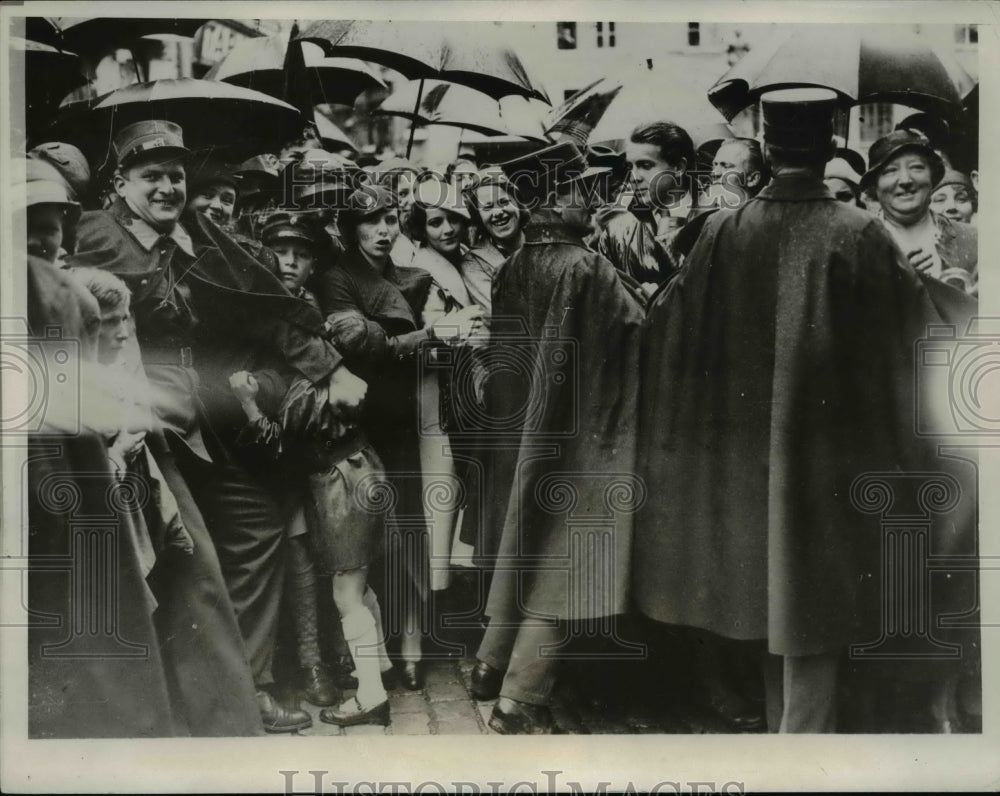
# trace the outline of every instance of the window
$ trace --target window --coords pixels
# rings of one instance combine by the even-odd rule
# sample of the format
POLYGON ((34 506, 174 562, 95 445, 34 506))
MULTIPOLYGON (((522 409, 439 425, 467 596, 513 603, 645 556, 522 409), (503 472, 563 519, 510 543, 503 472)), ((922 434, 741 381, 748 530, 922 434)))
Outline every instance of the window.
POLYGON ((892 132, 894 124, 893 119, 893 109, 891 103, 874 103, 862 105, 859 121, 861 141, 872 142, 892 132))
POLYGON ((696 22, 688 22, 688 45, 693 47, 700 46, 700 23, 696 22))
POLYGON ((957 25, 955 28, 955 42, 958 44, 978 44, 978 29, 977 25, 957 25))
POLYGON ((607 47, 615 47, 615 22, 610 22, 606 23, 607 27, 605 28, 605 23, 601 22, 595 23, 596 33, 596 42, 598 48, 603 48, 605 41, 605 29, 607 34, 607 47))
POLYGON ((557 22, 557 45, 558 49, 576 49, 577 45, 576 30, 576 22, 557 22))

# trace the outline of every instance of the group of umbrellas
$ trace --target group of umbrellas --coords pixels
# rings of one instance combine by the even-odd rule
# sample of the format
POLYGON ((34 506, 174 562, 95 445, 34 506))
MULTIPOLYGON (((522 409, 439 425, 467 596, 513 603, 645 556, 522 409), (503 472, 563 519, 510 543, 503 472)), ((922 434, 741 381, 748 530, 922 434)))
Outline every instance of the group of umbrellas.
POLYGON ((408 22, 345 20, 312 22, 286 36, 263 36, 242 41, 202 79, 186 78, 141 82, 84 102, 59 105, 59 99, 87 82, 84 74, 109 47, 132 47, 141 36, 168 33, 192 36, 206 19, 27 18, 24 40, 14 41, 26 55, 28 130, 77 144, 99 164, 108 160, 114 131, 131 122, 164 117, 182 125, 190 147, 222 149, 235 159, 274 150, 300 134, 307 119, 326 127, 326 136, 350 145, 350 138, 312 110, 319 104, 353 105, 364 92, 388 89, 376 65, 387 67, 405 77, 372 113, 406 118, 411 122, 410 146, 417 126, 447 125, 489 136, 512 136, 544 143, 566 133, 593 143, 621 140, 640 122, 667 118, 686 128, 698 143, 732 134, 726 123, 772 88, 819 86, 836 90, 845 107, 870 102, 895 102, 950 119, 959 119, 975 94, 975 83, 948 54, 938 53, 914 35, 837 25, 799 26, 748 53, 705 93, 691 90, 678 75, 649 63, 600 79, 554 109, 538 75, 531 74, 495 26, 472 23, 408 22), (99 42, 103 53, 91 49, 99 42))

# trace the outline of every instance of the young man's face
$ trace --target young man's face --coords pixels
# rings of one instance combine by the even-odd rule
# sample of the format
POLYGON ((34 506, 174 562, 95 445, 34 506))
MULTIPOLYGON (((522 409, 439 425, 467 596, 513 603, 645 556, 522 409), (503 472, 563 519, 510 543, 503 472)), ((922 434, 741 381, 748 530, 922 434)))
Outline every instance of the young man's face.
POLYGON ((277 257, 279 276, 287 289, 294 293, 303 286, 313 272, 315 264, 315 254, 311 246, 304 241, 293 239, 280 239, 272 243, 270 247, 277 257))
POLYGON ((567 193, 559 193, 557 202, 563 222, 581 237, 585 237, 594 231, 593 217, 595 210, 591 203, 580 189, 577 184, 573 183, 567 193))
POLYGON ((185 170, 182 161, 176 158, 151 155, 129 165, 115 175, 114 184, 117 194, 122 197, 139 217, 161 232, 169 232, 177 222, 185 206, 186 194, 186 183, 185 170))
POLYGON ((98 335, 98 361, 102 364, 114 364, 118 359, 122 350, 130 335, 130 305, 127 299, 116 307, 101 307, 101 323, 98 335))
POLYGON ((663 159, 659 147, 654 144, 629 142, 626 146, 626 156, 631 166, 636 199, 643 203, 658 209, 669 209, 679 201, 683 193, 683 179, 687 164, 683 160, 678 164, 672 164, 663 159))

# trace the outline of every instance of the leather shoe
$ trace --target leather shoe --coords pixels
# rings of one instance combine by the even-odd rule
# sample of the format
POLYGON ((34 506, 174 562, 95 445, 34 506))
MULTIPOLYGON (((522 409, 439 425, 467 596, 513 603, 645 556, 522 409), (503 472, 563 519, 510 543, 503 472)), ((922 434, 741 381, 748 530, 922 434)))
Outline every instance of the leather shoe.
POLYGON ((398 674, 394 666, 381 672, 381 680, 384 688, 387 692, 395 690, 398 684, 398 674))
POLYGON ((297 708, 290 708, 283 705, 267 692, 262 690, 257 692, 257 699, 262 722, 266 732, 273 733, 288 733, 312 727, 312 719, 308 713, 297 708))
POLYGON ((500 734, 511 735, 553 734, 558 732, 550 710, 547 706, 525 703, 504 697, 500 697, 493 709, 488 724, 489 728, 500 734))
POLYGON ((345 655, 339 657, 332 666, 334 683, 341 691, 356 690, 358 686, 357 678, 353 675, 354 667, 354 662, 350 655, 345 655))
POLYGON ((763 730, 766 724, 766 718, 763 712, 755 707, 747 700, 734 693, 729 693, 724 689, 710 689, 708 702, 711 709, 729 725, 735 732, 755 732, 763 730))
POLYGON ((498 698, 504 677, 504 673, 485 662, 480 660, 476 664, 471 673, 470 693, 475 700, 484 701, 498 698))
POLYGON ((302 675, 303 689, 306 700, 315 706, 327 706, 334 705, 340 697, 338 689, 327 667, 322 663, 318 663, 304 669, 302 675))
POLYGON ((369 709, 363 707, 356 697, 352 697, 343 703, 334 707, 324 708, 320 713, 321 721, 343 727, 366 724, 386 726, 390 725, 390 711, 388 699, 369 709), (344 710, 344 706, 352 704, 358 709, 355 710, 344 710))
POLYGON ((420 690, 423 686, 424 682, 424 672, 422 662, 405 662, 401 671, 400 678, 405 688, 412 691, 420 690))

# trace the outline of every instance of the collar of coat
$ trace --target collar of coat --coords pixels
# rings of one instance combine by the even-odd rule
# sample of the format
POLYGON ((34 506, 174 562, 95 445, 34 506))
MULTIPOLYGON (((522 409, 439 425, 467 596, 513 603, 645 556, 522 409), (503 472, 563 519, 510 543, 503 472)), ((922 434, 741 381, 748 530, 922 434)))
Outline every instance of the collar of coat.
POLYGON ((112 213, 146 251, 151 251, 160 239, 165 235, 173 239, 181 250, 189 256, 194 257, 194 251, 191 237, 178 220, 169 233, 161 233, 136 214, 121 197, 116 197, 109 209, 112 213))
POLYGON ((828 199, 832 201, 836 201, 819 176, 805 173, 794 173, 775 176, 767 186, 758 194, 757 198, 767 201, 810 201, 828 199))
POLYGON ((559 214, 551 210, 532 211, 532 219, 524 228, 525 245, 567 244, 587 248, 581 235, 573 230, 563 222, 559 214))

